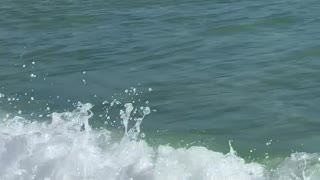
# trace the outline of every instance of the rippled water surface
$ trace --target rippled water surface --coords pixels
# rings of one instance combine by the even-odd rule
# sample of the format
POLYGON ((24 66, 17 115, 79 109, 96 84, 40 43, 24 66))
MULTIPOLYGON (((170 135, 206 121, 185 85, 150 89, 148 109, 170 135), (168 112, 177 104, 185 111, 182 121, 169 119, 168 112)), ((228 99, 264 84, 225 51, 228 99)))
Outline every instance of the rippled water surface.
MULTIPOLYGON (((119 110, 123 108, 123 104, 129 102, 137 106, 151 107, 151 114, 144 118, 141 128, 146 136, 147 146, 157 147, 168 144, 175 148, 196 145, 208 148, 213 151, 229 152, 228 140, 232 140, 233 147, 241 157, 252 160, 263 161, 273 164, 273 159, 289 157, 292 152, 320 153, 320 110, 320 2, 313 0, 279 0, 263 1, 243 0, 235 1, 231 0, 195 1, 190 0, 136 1, 90 0, 45 0, 41 1, 1 0, 0 5, 0 100, 1 116, 19 116, 37 122, 50 122, 51 113, 72 111, 77 101, 88 102, 94 105, 92 110, 95 115, 88 122, 94 128, 105 128, 117 134, 124 132, 119 110), (122 102, 107 112, 106 108, 115 99, 122 102)), ((6 125, 2 123, 0 140, 7 132, 6 125)), ((189 157, 188 151, 175 149, 174 152, 189 157)), ((291 166, 289 160, 278 160, 287 162, 283 167, 291 166)), ((130 175, 126 174, 117 179, 125 179, 130 175)), ((157 179, 170 177, 170 173, 157 179)), ((194 175, 195 179, 207 178, 194 175)), ((154 150, 156 154, 162 152, 161 146, 159 151, 154 150)), ((61 180, 60 174, 53 177, 61 180)), ((310 159, 318 159, 316 155, 310 159)), ((68 178, 81 176, 65 176, 68 178)), ((40 132, 47 131, 40 128, 40 132)), ((147 174, 144 178, 151 178, 147 174)), ((289 179, 289 175, 282 178, 289 179)), ((296 177, 303 179, 302 175, 296 177)))

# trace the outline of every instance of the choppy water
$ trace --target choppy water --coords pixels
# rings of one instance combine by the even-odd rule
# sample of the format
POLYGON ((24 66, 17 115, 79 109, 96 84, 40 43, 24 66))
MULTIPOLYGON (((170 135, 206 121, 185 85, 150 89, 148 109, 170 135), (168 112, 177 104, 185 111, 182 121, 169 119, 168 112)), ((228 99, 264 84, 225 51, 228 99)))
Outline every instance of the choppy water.
POLYGON ((136 180, 151 179, 159 180, 166 179, 281 179, 319 179, 320 127, 319 115, 320 95, 320 10, 320 3, 314 0, 230 1, 222 0, 202 1, 117 1, 95 0, 89 1, 75 0, 35 1, 3 0, 0 4, 0 114, 2 120, 0 124, 0 179, 47 179, 105 179, 124 180, 132 178, 136 180), (88 118, 87 111, 74 110, 78 101, 92 103, 94 117, 88 118), (139 110, 125 115, 125 103, 131 103, 139 110), (85 119, 89 120, 84 131, 79 131, 85 119), (124 134, 126 121, 128 121, 128 135, 124 134), (145 107, 151 108, 140 124, 140 119, 149 110, 145 107), (233 144, 230 152, 229 140, 233 144), (130 116, 137 119, 125 119, 130 116))

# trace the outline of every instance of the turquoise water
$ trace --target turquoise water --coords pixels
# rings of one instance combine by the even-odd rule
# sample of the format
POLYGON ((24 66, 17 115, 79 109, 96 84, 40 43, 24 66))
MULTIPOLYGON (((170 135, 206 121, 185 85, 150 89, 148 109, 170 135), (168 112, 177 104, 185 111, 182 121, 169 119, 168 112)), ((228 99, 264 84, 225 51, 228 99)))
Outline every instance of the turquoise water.
MULTIPOLYGON (((12 140, 18 137, 23 139, 34 149, 41 149, 38 144, 31 146, 29 142, 33 132, 19 124, 19 133, 11 134, 7 124, 16 116, 39 123, 52 121, 52 113, 73 112, 78 101, 95 105, 92 109, 94 116, 88 120, 92 131, 99 134, 103 129, 118 137, 109 142, 120 141, 124 131, 123 119, 119 114, 125 103, 133 103, 134 107, 143 107, 138 114, 130 117, 140 117, 144 107, 150 107, 150 113, 144 117, 141 127, 143 145, 125 145, 131 147, 155 148, 154 154, 161 154, 163 145, 184 157, 195 157, 199 164, 206 162, 197 154, 206 154, 209 161, 213 153, 226 153, 230 151, 229 140, 237 153, 236 158, 245 159, 247 163, 260 163, 252 169, 263 167, 268 173, 262 175, 263 179, 317 179, 319 163, 318 159, 320 135, 319 107, 320 103, 320 19, 319 2, 314 0, 230 1, 223 0, 205 1, 168 1, 139 1, 66 0, 22 1, 2 0, 0 4, 0 114, 6 121, 1 124, 0 137, 4 142, 0 148, 0 162, 18 162, 22 159, 5 160, 1 150, 9 149, 17 151, 22 147, 21 142, 12 140), (195 147, 207 148, 209 150, 197 150, 191 151, 195 147), (269 170, 278 166, 277 174, 269 170), (295 152, 303 153, 301 161, 295 152), (115 99, 120 102, 116 105, 110 105, 115 99), (11 139, 16 146, 9 146, 10 142, 7 138, 11 139), (308 156, 305 166, 302 164, 308 156)), ((232 179, 236 178, 226 169, 226 176, 197 176, 200 171, 193 168, 182 171, 176 171, 176 177, 167 170, 162 170, 167 175, 152 178, 157 179, 232 179), (192 177, 184 176, 187 172, 191 173, 192 177)), ((0 164, 0 177, 7 179, 30 179, 23 173, 13 177, 23 165, 15 165, 15 172, 10 165, 0 164)), ((124 173, 123 177, 110 174, 101 177, 109 179, 153 179, 147 175, 124 173)), ((85 179, 91 171, 87 174, 63 176, 64 172, 52 175, 51 179, 85 179)), ((36 126, 37 132, 44 133, 48 131, 51 137, 56 140, 51 125, 44 129, 36 126)), ((245 172, 248 167, 241 164, 230 166, 230 170, 245 172)), ((240 179, 259 179, 260 175, 254 176, 238 175, 240 179)), ((65 130, 62 137, 67 138, 74 131, 65 130)), ((162 166, 159 155, 152 164, 162 166)), ((30 170, 30 174, 37 174, 36 179, 46 178, 30 170)), ((218 158, 214 156, 216 160, 228 161, 227 157, 218 158)), ((132 118, 128 123, 131 128, 135 122, 132 118)), ((99 154, 100 159, 108 160, 107 156, 99 154)), ((128 166, 118 166, 114 165, 115 169, 123 169, 128 166)), ((203 165, 205 169, 209 167, 217 171, 217 167, 203 165)), ((89 176, 94 179, 100 179, 100 176, 89 176)), ((46 146, 50 146, 52 142, 48 140, 46 146)), ((191 163, 177 160, 181 164, 191 163)), ((68 121, 71 117, 61 118, 68 121)), ((113 155, 121 160, 122 156, 113 155)), ((43 162, 33 161, 38 165, 43 162)), ((66 140, 61 143, 72 143, 66 140)), ((35 152, 34 156, 42 156, 35 152)))

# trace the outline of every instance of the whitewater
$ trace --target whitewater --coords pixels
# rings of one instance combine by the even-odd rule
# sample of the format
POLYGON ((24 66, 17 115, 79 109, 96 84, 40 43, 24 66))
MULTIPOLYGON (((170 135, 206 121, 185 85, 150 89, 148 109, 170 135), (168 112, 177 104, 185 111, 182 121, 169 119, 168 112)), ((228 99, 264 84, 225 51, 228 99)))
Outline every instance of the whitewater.
POLYGON ((187 148, 175 148, 165 144, 150 146, 144 139, 144 133, 139 130, 145 116, 152 112, 148 106, 138 106, 131 102, 117 104, 123 108, 119 111, 123 132, 121 138, 117 137, 113 130, 108 130, 104 128, 91 128, 90 120, 93 116, 91 109, 93 105, 89 103, 83 104, 79 102, 74 111, 50 114, 48 121, 29 120, 19 116, 12 117, 8 114, 3 117, 0 126, 0 179, 7 180, 236 180, 315 180, 320 179, 320 160, 318 154, 298 153, 292 153, 289 158, 277 159, 280 163, 273 167, 268 166, 261 162, 250 162, 238 156, 230 141, 230 152, 226 154, 213 151, 201 146, 195 146, 187 148))

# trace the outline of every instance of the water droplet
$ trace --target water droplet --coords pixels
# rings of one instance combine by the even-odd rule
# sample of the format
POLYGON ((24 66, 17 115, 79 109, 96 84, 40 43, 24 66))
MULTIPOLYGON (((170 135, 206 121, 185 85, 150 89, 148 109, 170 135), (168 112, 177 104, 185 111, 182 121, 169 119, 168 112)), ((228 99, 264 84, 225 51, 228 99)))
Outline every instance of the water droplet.
POLYGON ((103 101, 102 104, 104 105, 108 103, 108 101, 103 101))
POLYGON ((141 137, 144 138, 146 137, 145 133, 141 133, 141 137))
POLYGON ((266 145, 269 146, 272 144, 272 140, 271 140, 267 142, 266 145))
POLYGON ((147 115, 151 113, 149 112, 151 112, 149 107, 145 107, 143 110, 144 115, 147 115))

